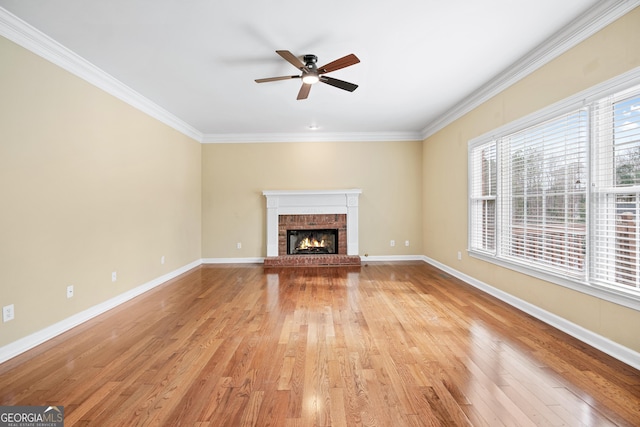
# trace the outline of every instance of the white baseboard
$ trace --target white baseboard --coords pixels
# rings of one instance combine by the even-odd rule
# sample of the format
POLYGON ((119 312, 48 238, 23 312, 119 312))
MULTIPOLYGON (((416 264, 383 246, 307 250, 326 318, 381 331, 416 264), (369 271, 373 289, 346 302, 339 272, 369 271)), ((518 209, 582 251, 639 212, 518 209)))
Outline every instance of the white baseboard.
MULTIPOLYGON (((374 262, 413 261, 424 261, 424 257, 421 255, 411 255, 389 256, 364 256, 360 256, 362 263, 369 261, 374 262)), ((252 257, 250 258, 206 258, 202 259, 202 264, 228 264, 251 263, 264 263, 265 257, 252 257)))
POLYGON ((55 337, 81 324, 142 294, 202 264, 202 260, 197 260, 178 269, 157 278, 83 311, 69 317, 37 332, 17 340, 0 348, 0 364, 55 337))
MULTIPOLYGON (((254 257, 252 258, 206 258, 202 259, 202 264, 227 264, 250 263, 264 263, 265 257, 254 257)), ((388 262, 397 261, 423 261, 424 257, 420 255, 394 256, 370 256, 366 257, 361 255, 360 257, 363 264, 367 261, 375 262, 376 261, 390 261, 388 262)))
POLYGON ((372 256, 364 256, 360 256, 362 264, 369 261, 374 262, 387 262, 408 261, 423 261, 424 257, 420 255, 394 255, 372 256))
POLYGON ((261 257, 253 257, 251 258, 206 258, 202 259, 202 264, 229 264, 258 263, 263 264, 265 258, 261 257))
POLYGON ((617 359, 635 368, 640 370, 640 353, 619 344, 554 314, 476 279, 439 262, 424 256, 422 260, 473 286, 530 315, 556 328, 617 359))
MULTIPOLYGON (((619 344, 556 315, 489 285, 428 257, 415 255, 417 256, 380 256, 362 257, 362 262, 371 261, 424 261, 471 285, 576 338, 635 368, 640 370, 640 353, 619 344)), ((264 258, 208 258, 198 260, 90 308, 52 325, 42 330, 11 343, 0 348, 0 364, 97 316, 154 288, 202 264, 264 263, 264 258)))

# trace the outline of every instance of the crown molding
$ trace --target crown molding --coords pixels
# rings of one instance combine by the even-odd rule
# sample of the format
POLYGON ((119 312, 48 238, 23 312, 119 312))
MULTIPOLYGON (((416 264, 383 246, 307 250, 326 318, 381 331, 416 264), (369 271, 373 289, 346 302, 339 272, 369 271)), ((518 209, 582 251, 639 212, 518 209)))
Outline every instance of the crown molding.
POLYGON ((161 107, 151 101, 75 53, 6 10, 0 7, 0 35, 99 88, 183 134, 200 142, 202 141, 202 133, 161 107))
POLYGON ((110 94, 200 143, 239 143, 306 142, 351 141, 418 141, 423 139, 419 132, 381 132, 359 133, 320 133, 312 130, 307 133, 262 133, 240 134, 204 134, 169 112, 151 101, 83 58, 11 13, 0 7, 0 35, 110 94))
POLYGON ((506 70, 466 97, 464 101, 459 103, 431 122, 420 132, 421 139, 427 138, 517 82, 594 34, 640 5, 640 0, 606 0, 599 2, 560 31, 556 33, 536 48, 510 66, 506 70))
POLYGON ((419 132, 346 132, 342 133, 332 132, 325 133, 316 131, 311 131, 302 133, 258 133, 236 134, 204 134, 202 141, 204 143, 263 143, 286 142, 383 142, 393 141, 395 142, 420 141, 424 139, 419 132))
POLYGON ((352 141, 356 142, 395 141, 419 141, 425 139, 472 110, 603 28, 631 11, 640 5, 640 0, 605 0, 599 2, 593 7, 496 77, 468 96, 462 101, 431 122, 419 132, 367 132, 345 133, 322 133, 315 131, 303 133, 204 134, 153 102, 14 15, 0 7, 0 35, 8 39, 110 94, 198 142, 207 143, 247 143, 352 141))

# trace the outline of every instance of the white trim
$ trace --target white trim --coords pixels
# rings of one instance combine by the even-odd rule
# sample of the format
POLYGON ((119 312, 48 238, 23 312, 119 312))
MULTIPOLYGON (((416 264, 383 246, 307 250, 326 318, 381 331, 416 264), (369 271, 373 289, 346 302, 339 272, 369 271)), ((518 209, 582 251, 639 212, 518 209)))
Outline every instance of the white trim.
POLYGON ((605 353, 637 369, 640 369, 640 353, 593 332, 554 314, 476 279, 428 257, 424 255, 423 260, 437 268, 494 297, 536 318, 605 353))
POLYGON ((278 240, 279 215, 287 215, 330 214, 346 214, 346 221, 347 255, 358 255, 359 251, 358 235, 359 231, 359 197, 362 192, 362 189, 341 189, 337 190, 264 190, 263 194, 266 199, 266 205, 267 257, 274 257, 279 255, 278 240))
POLYGON ((202 133, 163 108, 148 99, 75 53, 6 10, 0 7, 0 35, 27 49, 37 55, 58 66, 152 117, 181 133, 201 143, 203 137, 202 133))
POLYGON ((0 6, 0 34, 10 40, 81 78, 189 137, 203 143, 295 142, 356 141, 422 141, 504 90, 640 5, 640 0, 602 0, 590 9, 490 81, 469 95, 461 102, 432 121, 420 131, 388 132, 304 133, 211 134, 204 134, 198 130, 130 88, 6 10, 0 6))
POLYGON ((360 260, 364 263, 369 262, 390 262, 413 261, 423 261, 425 256, 419 255, 388 255, 374 256, 362 255, 360 260))
POLYGON ((585 294, 610 302, 635 310, 640 311, 640 301, 637 295, 626 293, 619 289, 600 286, 573 280, 569 277, 564 277, 539 269, 534 268, 533 264, 521 264, 496 257, 490 254, 485 255, 480 252, 468 250, 468 255, 475 258, 530 276, 585 294))
POLYGON ((192 269, 201 265, 202 260, 197 260, 193 262, 112 298, 71 316, 47 327, 39 331, 17 340, 0 348, 0 364, 53 338, 118 306, 192 269))
POLYGON ((202 259, 202 264, 251 264, 255 263, 259 264, 264 263, 264 257, 248 257, 246 258, 206 258, 202 259))
MULTIPOLYGON (((393 255, 371 256, 360 255, 361 260, 363 263, 368 262, 390 262, 413 261, 424 261, 424 255, 393 255)), ((260 264, 264 263, 265 257, 248 257, 246 258, 206 258, 202 260, 202 264, 248 264, 255 263, 260 264)))
MULTIPOLYGON (((362 193, 361 189, 341 189, 337 190, 265 190, 262 192, 264 196, 281 196, 285 197, 292 196, 312 196, 335 195, 358 196, 362 193)), ((297 200, 287 200, 287 205, 291 204, 292 206, 296 205, 297 200)), ((319 204, 322 205, 322 201, 318 201, 319 204)))
POLYGON ((95 86, 189 137, 201 143, 262 143, 285 142, 401 142, 422 140, 420 132, 359 132, 327 133, 312 131, 300 133, 204 134, 168 111, 153 102, 40 31, 6 10, 0 6, 0 35, 95 86))
MULTIPOLYGON (((640 353, 621 345, 538 307, 447 266, 426 256, 418 255, 406 256, 374 256, 362 257, 362 262, 417 261, 423 261, 508 304, 574 337, 635 368, 640 370, 640 353)), ((45 342, 73 328, 178 276, 202 264, 255 263, 264 262, 264 258, 212 258, 200 259, 138 287, 61 321, 35 333, 4 346, 0 348, 0 364, 45 342)))
MULTIPOLYGON (((567 98, 476 137, 468 141, 468 163, 471 159, 471 150, 481 145, 538 124, 588 105, 617 92, 623 91, 640 84, 640 67, 636 67, 620 75, 586 89, 567 98)), ((626 292, 620 288, 604 286, 596 283, 589 283, 547 271, 525 261, 521 263, 500 256, 495 253, 486 253, 472 248, 469 240, 469 255, 487 262, 507 268, 589 295, 633 309, 640 311, 640 300, 637 292, 626 292)), ((468 213, 468 229, 471 230, 471 215, 468 213)), ((468 177, 468 188, 471 189, 471 173, 468 177)), ((471 198, 471 192, 467 196, 469 202, 471 198)), ((468 169, 472 166, 469 162, 468 169)))
POLYGON ((202 141, 204 143, 263 143, 286 142, 390 142, 410 142, 421 141, 424 139, 419 132, 345 132, 341 133, 335 132, 330 132, 326 133, 315 131, 300 133, 265 133, 243 134, 204 134, 202 141))
POLYGON ((548 39, 493 79, 469 95, 462 101, 427 125, 420 133, 421 139, 425 139, 479 106, 517 82, 575 46, 640 5, 640 0, 605 0, 599 2, 560 31, 548 39))
POLYGON ((501 137, 509 133, 513 133, 576 109, 580 108, 599 99, 636 85, 640 84, 640 67, 636 67, 624 73, 586 89, 546 107, 503 125, 481 135, 475 137, 467 142, 469 147, 501 137))

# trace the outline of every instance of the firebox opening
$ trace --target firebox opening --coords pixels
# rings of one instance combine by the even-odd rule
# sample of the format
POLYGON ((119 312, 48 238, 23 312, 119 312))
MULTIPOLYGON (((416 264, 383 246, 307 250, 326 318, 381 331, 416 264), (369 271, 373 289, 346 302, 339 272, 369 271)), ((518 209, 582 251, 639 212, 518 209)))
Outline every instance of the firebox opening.
POLYGON ((338 229, 320 229, 316 230, 287 230, 287 255, 304 255, 327 254, 337 254, 338 250, 338 229))

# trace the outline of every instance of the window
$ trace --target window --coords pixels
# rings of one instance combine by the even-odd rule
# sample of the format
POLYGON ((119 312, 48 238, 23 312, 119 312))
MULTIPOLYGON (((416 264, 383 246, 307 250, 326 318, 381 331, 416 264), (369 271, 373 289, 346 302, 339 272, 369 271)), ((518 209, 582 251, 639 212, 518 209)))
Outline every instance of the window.
POLYGON ((472 232, 471 241, 474 248, 491 253, 495 251, 495 230, 496 208, 496 146, 494 141, 475 148, 472 153, 472 176, 477 177, 473 182, 471 193, 471 211, 472 223, 476 226, 472 232))
POLYGON ((507 258, 532 263, 572 275, 581 274, 585 264, 586 220, 587 116, 586 110, 579 110, 501 138, 500 142, 501 152, 501 186, 503 190, 501 202, 500 229, 506 231, 500 235, 501 253, 507 258))
POLYGON ((640 219, 640 97, 639 90, 631 90, 604 99, 594 104, 594 139, 598 142, 594 154, 592 180, 594 205, 593 214, 594 221, 593 244, 593 266, 592 277, 594 281, 607 286, 620 286, 636 290, 640 289, 640 272, 638 223, 640 219))
POLYGON ((586 102, 581 97, 530 117, 496 131, 494 135, 471 140, 469 146, 469 250, 472 255, 545 278, 580 289, 597 289, 597 294, 610 293, 640 302, 640 85, 586 102))

